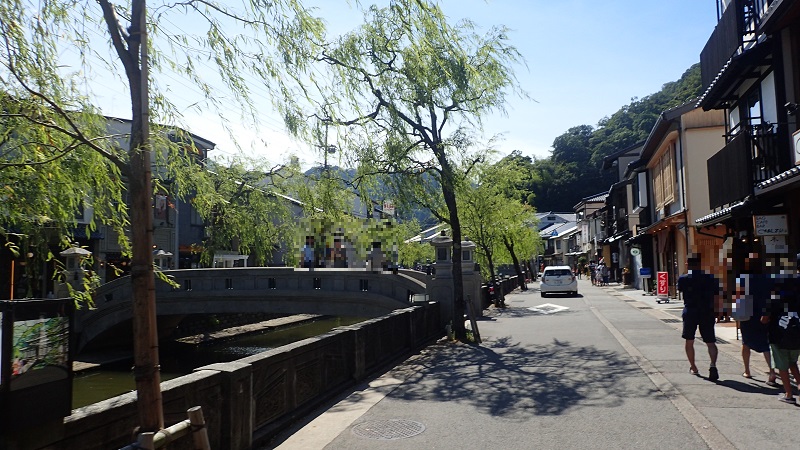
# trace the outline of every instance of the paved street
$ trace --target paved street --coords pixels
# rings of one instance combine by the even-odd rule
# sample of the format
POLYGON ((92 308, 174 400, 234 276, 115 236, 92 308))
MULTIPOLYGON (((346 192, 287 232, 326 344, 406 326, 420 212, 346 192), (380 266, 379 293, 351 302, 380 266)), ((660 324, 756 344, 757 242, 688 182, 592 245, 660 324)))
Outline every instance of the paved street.
POLYGON ((540 297, 536 282, 529 291, 509 294, 507 310, 492 310, 478 325, 485 343, 480 346, 443 342, 432 345, 372 382, 349 393, 282 437, 270 448, 291 449, 528 449, 617 448, 654 449, 795 448, 800 409, 777 401, 778 389, 767 387, 763 357, 753 354, 753 380, 743 379, 739 344, 733 324, 718 324, 720 382, 707 381, 708 356, 698 334, 696 347, 702 378, 689 374, 679 330, 680 303, 656 304, 655 298, 634 290, 623 290, 618 286, 596 287, 580 279, 581 297, 540 297), (530 309, 546 303, 569 308, 558 312, 552 308, 530 309))

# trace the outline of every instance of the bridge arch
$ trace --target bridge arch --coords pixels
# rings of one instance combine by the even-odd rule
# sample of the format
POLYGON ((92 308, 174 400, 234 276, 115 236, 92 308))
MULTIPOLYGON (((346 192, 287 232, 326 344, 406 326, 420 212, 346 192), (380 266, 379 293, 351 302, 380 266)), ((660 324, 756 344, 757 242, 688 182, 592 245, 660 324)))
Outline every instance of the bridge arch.
MULTIPOLYGON (((179 316, 202 313, 214 314, 233 313, 313 314, 364 317, 378 317, 410 305, 413 295, 426 293, 426 284, 415 274, 368 271, 364 269, 309 269, 249 267, 245 268, 217 268, 172 270, 163 272, 175 281, 179 287, 173 287, 163 282, 156 282, 156 311, 158 316, 179 316)), ((99 287, 94 295, 95 309, 81 309, 76 314, 77 351, 79 351, 106 331, 130 320, 132 316, 132 291, 129 277, 123 277, 99 287)))

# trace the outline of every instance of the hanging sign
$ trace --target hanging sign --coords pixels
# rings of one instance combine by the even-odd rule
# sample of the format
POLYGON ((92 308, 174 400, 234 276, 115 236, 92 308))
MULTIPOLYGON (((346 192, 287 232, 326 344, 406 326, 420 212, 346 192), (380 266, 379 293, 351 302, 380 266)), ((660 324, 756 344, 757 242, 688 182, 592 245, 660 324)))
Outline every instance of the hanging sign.
POLYGON ((759 236, 788 235, 787 214, 781 214, 779 215, 753 215, 754 223, 754 230, 756 235, 759 236))
POLYGON ((763 239, 765 248, 765 252, 769 254, 789 254, 789 249, 787 244, 787 240, 785 235, 777 235, 775 236, 767 236, 763 239))

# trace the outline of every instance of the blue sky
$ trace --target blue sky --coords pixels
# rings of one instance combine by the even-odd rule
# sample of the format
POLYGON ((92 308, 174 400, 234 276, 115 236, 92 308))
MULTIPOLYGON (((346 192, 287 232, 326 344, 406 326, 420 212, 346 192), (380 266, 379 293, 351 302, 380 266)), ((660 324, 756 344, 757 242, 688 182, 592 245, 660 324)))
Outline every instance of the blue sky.
MULTIPOLYGON (((534 101, 510 97, 507 117, 497 114, 486 119, 484 137, 504 136, 496 145, 501 157, 516 149, 527 155, 540 158, 549 156, 553 140, 571 127, 585 124, 594 126, 604 117, 609 116, 636 97, 640 98, 658 92, 664 83, 677 80, 685 70, 698 61, 700 53, 717 22, 715 0, 676 0, 664 1, 642 0, 444 0, 439 3, 447 16, 455 20, 470 18, 484 31, 495 24, 511 28, 510 39, 524 57, 527 65, 514 68, 521 87, 534 101)), ((270 112, 270 104, 264 100, 261 130, 257 132, 242 128, 233 132, 244 141, 258 141, 251 146, 246 142, 241 142, 249 154, 264 157, 274 163, 282 162, 290 152, 297 154, 306 166, 321 162, 322 156, 303 144, 286 137, 279 118, 270 112)), ((318 8, 318 15, 324 17, 331 33, 346 32, 361 23, 361 16, 347 0, 306 0, 304 4, 318 8)), ((192 132, 217 143, 218 154, 231 156, 236 151, 223 127, 210 115, 200 115, 187 111, 185 119, 192 132)), ((107 94, 99 101, 106 114, 127 117, 129 108, 121 92, 107 94)), ((192 102, 192 91, 179 91, 180 81, 161 80, 162 84, 172 84, 178 101, 192 102)), ((385 4, 386 0, 362 1, 362 5, 385 4)))

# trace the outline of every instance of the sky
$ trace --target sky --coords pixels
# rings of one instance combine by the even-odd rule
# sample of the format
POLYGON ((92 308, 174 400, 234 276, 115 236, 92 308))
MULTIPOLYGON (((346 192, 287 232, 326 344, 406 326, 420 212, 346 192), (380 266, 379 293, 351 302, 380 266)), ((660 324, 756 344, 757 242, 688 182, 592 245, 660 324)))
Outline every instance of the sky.
MULTIPOLYGON (((523 56, 525 64, 513 68, 520 86, 531 98, 526 100, 510 95, 506 115, 499 113, 486 117, 483 138, 501 137, 495 146, 501 158, 515 150, 535 158, 549 157, 554 139, 573 126, 596 124, 633 100, 658 92, 665 83, 677 80, 693 64, 699 62, 699 55, 717 23, 716 0, 672 0, 668 1, 628 0, 441 0, 440 5, 447 16, 454 21, 467 18, 476 23, 481 31, 496 25, 504 25, 511 29, 510 40, 523 56)), ((265 158, 274 163, 284 162, 288 154, 297 154, 305 167, 322 163, 322 153, 288 137, 278 116, 272 112, 269 101, 262 99, 259 131, 234 125, 234 133, 249 155, 265 158)), ((317 8, 317 15, 324 18, 330 33, 339 34, 355 28, 361 21, 361 14, 347 0, 305 0, 303 4, 317 8)), ((238 153, 227 132, 213 114, 201 114, 185 109, 185 120, 192 133, 217 143, 216 155, 231 156, 238 153)), ((125 118, 129 116, 129 105, 122 91, 111 89, 99 89, 98 103, 105 114, 125 118)), ((197 95, 178 79, 158 81, 173 92, 175 103, 189 105, 197 95)), ((361 0, 361 5, 386 4, 386 0, 361 0)))

